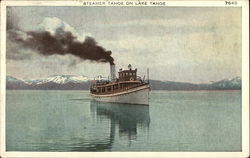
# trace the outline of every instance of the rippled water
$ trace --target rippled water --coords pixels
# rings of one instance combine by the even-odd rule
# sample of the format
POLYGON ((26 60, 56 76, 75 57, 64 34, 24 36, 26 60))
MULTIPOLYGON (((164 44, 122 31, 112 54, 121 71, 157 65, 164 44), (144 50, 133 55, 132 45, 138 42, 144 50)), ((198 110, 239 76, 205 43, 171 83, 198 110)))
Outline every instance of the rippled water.
POLYGON ((241 91, 152 91, 150 95, 150 106, 120 104, 100 103, 91 101, 87 91, 30 91, 15 90, 7 91, 6 120, 6 147, 7 151, 241 151, 241 91))

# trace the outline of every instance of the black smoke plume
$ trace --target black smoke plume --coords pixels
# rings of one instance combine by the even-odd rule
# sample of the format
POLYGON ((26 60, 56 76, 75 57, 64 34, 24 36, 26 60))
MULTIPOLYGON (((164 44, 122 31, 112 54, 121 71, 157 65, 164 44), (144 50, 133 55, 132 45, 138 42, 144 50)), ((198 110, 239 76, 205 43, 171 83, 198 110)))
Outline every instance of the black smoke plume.
POLYGON ((111 51, 107 51, 102 47, 98 45, 94 38, 90 37, 86 37, 83 42, 78 41, 76 37, 72 33, 68 31, 64 31, 62 28, 58 28, 54 34, 47 31, 28 31, 30 32, 21 31, 15 23, 16 20, 11 11, 10 8, 7 13, 8 16, 7 21, 7 28, 8 38, 17 43, 18 43, 25 48, 36 50, 41 54, 46 56, 55 55, 53 54, 63 55, 70 54, 80 58, 80 59, 106 63, 108 62, 112 65, 114 64, 114 60, 111 55, 111 51))
POLYGON ((66 31, 62 30, 57 30, 54 36, 50 32, 44 31, 36 32, 34 31, 26 32, 26 37, 21 37, 16 33, 12 32, 12 39, 21 44, 23 47, 32 49, 36 50, 41 54, 47 56, 56 54, 61 55, 71 54, 83 60, 87 60, 101 62, 108 62, 112 65, 114 64, 114 60, 111 56, 111 51, 107 51, 102 47, 98 45, 94 38, 90 37, 86 37, 83 43, 77 40, 75 36, 73 36, 71 32, 66 31))
POLYGON ((18 20, 17 16, 14 16, 14 14, 10 7, 7 7, 7 21, 6 28, 7 30, 16 29, 17 28, 18 20))

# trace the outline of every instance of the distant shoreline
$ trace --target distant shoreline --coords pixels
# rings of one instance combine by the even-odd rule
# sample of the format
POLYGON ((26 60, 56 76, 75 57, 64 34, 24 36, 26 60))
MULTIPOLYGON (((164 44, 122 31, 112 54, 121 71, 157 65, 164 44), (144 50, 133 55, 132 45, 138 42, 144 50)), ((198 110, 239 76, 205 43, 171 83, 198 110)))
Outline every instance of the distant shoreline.
MULTIPOLYGON (((69 76, 62 75, 64 76, 56 76, 44 79, 34 80, 21 80, 14 77, 8 76, 6 79, 6 89, 11 90, 89 90, 90 85, 91 87, 92 82, 88 77, 84 76, 74 77, 76 76, 69 76)), ((241 90, 242 88, 242 81, 240 77, 236 77, 232 79, 226 79, 210 83, 205 83, 197 84, 185 82, 167 81, 154 80, 150 80, 150 84, 151 90, 156 90, 179 91, 212 91, 237 90, 241 90)))

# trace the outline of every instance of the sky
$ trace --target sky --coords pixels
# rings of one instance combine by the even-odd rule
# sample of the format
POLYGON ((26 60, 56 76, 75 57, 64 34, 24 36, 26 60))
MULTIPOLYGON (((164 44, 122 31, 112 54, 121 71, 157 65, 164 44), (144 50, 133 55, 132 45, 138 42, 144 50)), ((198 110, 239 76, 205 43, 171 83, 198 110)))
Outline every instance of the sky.
MULTIPOLYGON (((83 41, 88 36, 94 38, 98 44, 107 50, 112 51, 112 56, 116 65, 116 71, 121 68, 125 69, 129 63, 138 70, 138 74, 142 76, 147 74, 147 68, 149 68, 150 75, 150 79, 198 83, 203 83, 241 76, 241 8, 205 7, 107 7, 10 7, 7 18, 22 32, 33 31, 47 31, 53 34, 59 28, 72 32, 78 41, 83 41)), ((24 48, 7 38, 7 49, 6 53, 7 63, 7 75, 23 79, 33 79, 55 75, 85 75, 90 77, 94 77, 99 75, 108 76, 110 72, 109 64, 86 60, 82 60, 76 56, 70 55, 57 55, 43 56, 33 49, 24 48)))

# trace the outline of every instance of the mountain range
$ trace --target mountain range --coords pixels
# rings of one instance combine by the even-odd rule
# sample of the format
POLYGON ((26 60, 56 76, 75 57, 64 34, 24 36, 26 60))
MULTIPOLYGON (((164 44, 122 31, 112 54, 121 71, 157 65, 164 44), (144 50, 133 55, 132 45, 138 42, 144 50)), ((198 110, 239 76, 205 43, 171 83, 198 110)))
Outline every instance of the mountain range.
MULTIPOLYGON (((9 76, 6 77, 6 88, 9 89, 17 89, 38 90, 88 90, 91 84, 92 80, 95 78, 91 78, 83 75, 78 76, 74 75, 53 75, 55 76, 50 76, 46 78, 35 79, 31 80, 24 80, 9 76)), ((184 82, 164 81, 154 80, 150 80, 151 89, 154 90, 240 90, 241 88, 241 79, 240 77, 236 77, 232 79, 226 79, 214 82, 209 83, 197 84, 184 82)))

